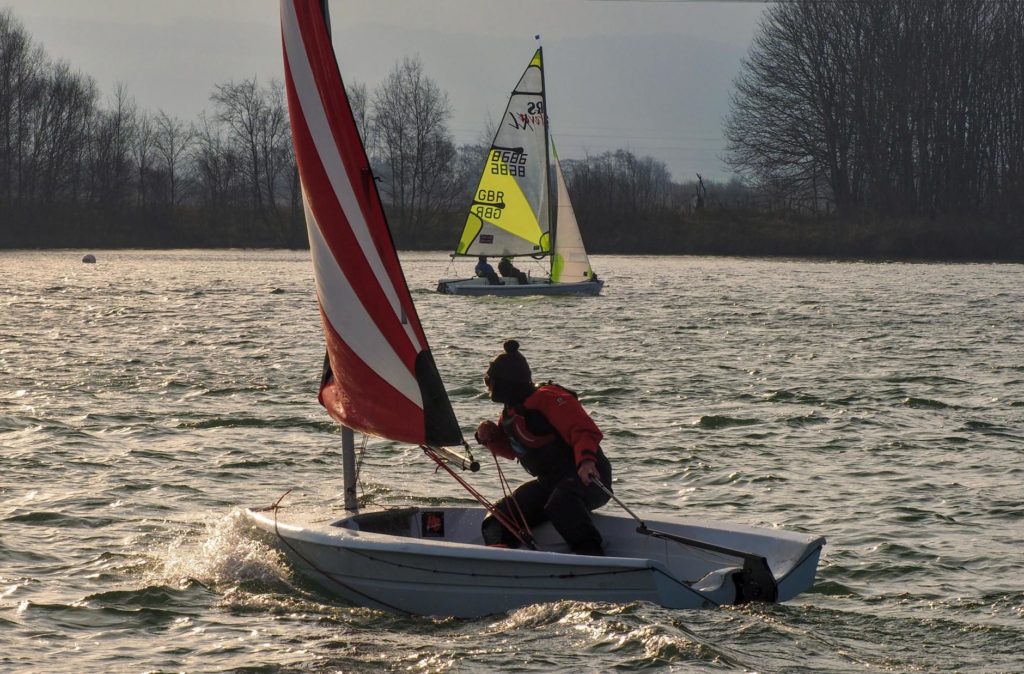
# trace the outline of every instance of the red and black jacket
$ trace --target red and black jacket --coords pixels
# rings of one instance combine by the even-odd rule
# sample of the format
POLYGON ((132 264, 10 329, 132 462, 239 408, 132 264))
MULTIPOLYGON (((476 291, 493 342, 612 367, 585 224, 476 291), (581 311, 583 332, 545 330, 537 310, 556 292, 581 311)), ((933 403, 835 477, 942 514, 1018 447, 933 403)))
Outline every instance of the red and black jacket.
POLYGON ((575 393, 556 384, 548 383, 536 388, 534 392, 518 405, 505 407, 499 418, 500 433, 490 447, 495 454, 510 459, 517 459, 529 473, 537 477, 556 477, 576 470, 580 464, 588 460, 596 462, 601 454, 600 444, 603 434, 577 400, 575 393))

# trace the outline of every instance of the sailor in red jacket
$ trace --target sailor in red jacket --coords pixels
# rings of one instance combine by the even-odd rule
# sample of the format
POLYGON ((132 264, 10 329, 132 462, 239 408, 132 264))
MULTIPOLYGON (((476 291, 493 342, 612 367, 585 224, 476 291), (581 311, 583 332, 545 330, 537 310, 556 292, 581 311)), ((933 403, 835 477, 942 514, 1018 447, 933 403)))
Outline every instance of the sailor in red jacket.
MULTIPOLYGON (((577 400, 573 392, 555 384, 534 385, 528 363, 519 351, 518 341, 510 340, 504 343, 504 351, 491 362, 484 378, 491 399, 504 405, 498 422, 484 421, 478 427, 475 438, 497 456, 518 461, 535 478, 517 488, 512 496, 530 527, 549 520, 575 554, 603 555, 601 535, 592 522, 590 512, 606 503, 610 498, 593 480, 597 478, 610 489, 612 467, 599 446, 603 434, 577 400)), ((516 546, 519 540, 494 517, 489 515, 483 522, 483 541, 488 545, 516 546)), ((507 498, 495 504, 499 510, 514 517, 518 514, 515 508, 510 509, 507 498)))

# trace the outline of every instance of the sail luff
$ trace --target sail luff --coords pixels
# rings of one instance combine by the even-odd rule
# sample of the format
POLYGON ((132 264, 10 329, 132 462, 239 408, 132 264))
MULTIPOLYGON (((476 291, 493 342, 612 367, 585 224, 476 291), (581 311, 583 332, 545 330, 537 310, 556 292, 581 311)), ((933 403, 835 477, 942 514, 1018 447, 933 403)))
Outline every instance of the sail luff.
POLYGON ((353 429, 395 440, 419 444, 460 444, 463 438, 432 357, 403 274, 335 58, 321 3, 317 0, 281 0, 281 13, 286 85, 294 146, 301 182, 318 297, 330 363, 330 375, 324 378, 319 398, 334 418, 353 429))
MULTIPOLYGON (((542 65, 541 72, 542 106, 544 137, 544 149, 545 153, 544 168, 544 179, 542 192, 544 196, 549 226, 549 238, 552 254, 557 244, 557 220, 553 217, 550 193, 551 182, 550 171, 550 137, 545 70, 542 65)), ((543 48, 538 46, 538 53, 543 64, 543 48)), ((553 253, 549 261, 553 264, 554 258, 553 253)))

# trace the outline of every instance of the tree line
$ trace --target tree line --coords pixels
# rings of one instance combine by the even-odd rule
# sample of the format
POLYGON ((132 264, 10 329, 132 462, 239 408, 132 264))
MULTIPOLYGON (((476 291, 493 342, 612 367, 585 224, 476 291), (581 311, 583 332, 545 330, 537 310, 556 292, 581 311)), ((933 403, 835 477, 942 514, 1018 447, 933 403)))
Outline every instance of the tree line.
POLYGON ((36 45, 9 9, 0 10, 0 246, 214 246, 249 245, 304 246, 298 184, 282 87, 276 82, 262 87, 254 80, 218 85, 210 97, 215 109, 195 122, 183 121, 163 111, 152 113, 139 109, 123 85, 103 105, 95 80, 62 62, 54 62, 36 45))
MULTIPOLYGON (((562 163, 588 249, 600 253, 683 253, 1024 259, 1021 217, 1024 195, 1024 111, 1022 97, 1024 3, 983 0, 794 0, 770 5, 737 81, 725 132, 736 177, 725 184, 695 179, 677 183, 663 162, 621 149, 562 163)), ((215 85, 210 109, 191 122, 139 108, 123 85, 104 100, 92 78, 46 56, 9 10, 0 10, 0 247, 305 247, 307 242, 283 85, 254 79, 215 85)), ((456 146, 449 128, 451 102, 417 58, 402 58, 376 88, 350 82, 349 97, 399 248, 450 250, 459 235, 495 129, 490 121, 476 142, 456 146)))
POLYGON ((833 212, 834 235, 849 247, 864 242, 883 247, 981 257, 1024 256, 1024 3, 1014 0, 793 0, 770 5, 736 84, 726 131, 731 166, 763 191, 803 212, 833 212))
MULTIPOLYGON (((213 109, 189 123, 161 110, 153 113, 139 108, 123 85, 104 101, 94 80, 63 62, 52 62, 8 9, 0 11, 0 247, 188 247, 193 246, 306 247, 306 232, 283 87, 277 80, 263 85, 255 79, 217 84, 209 99, 213 109)), ((456 146, 447 125, 453 113, 446 93, 428 76, 419 58, 402 58, 375 90, 354 82, 348 89, 350 103, 371 160, 396 242, 403 248, 447 249, 457 240, 495 129, 484 127, 478 142, 456 146)), ((597 250, 612 250, 620 236, 601 221, 604 211, 625 217, 646 214, 669 221, 668 211, 678 206, 668 196, 677 191, 664 164, 621 151, 569 164, 570 188, 584 207, 583 218, 596 218, 592 239, 597 250)))

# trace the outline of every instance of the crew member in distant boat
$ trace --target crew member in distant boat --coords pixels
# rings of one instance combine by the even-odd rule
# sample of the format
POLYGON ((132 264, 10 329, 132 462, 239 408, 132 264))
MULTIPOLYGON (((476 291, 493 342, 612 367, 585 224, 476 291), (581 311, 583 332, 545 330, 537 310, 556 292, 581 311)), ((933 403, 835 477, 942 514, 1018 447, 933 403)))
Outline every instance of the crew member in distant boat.
MULTIPOLYGON (((589 513, 607 503, 609 496, 594 482, 595 478, 611 489, 611 465, 599 445, 604 435, 578 401, 575 393, 554 383, 534 385, 529 365, 514 339, 504 342, 504 351, 491 361, 484 378, 491 399, 504 405, 497 423, 488 420, 480 423, 475 438, 497 456, 518 461, 535 478, 519 486, 512 495, 513 503, 504 497, 495 507, 515 522, 520 513, 530 527, 549 521, 576 554, 603 555, 602 538, 589 513)), ((515 547, 520 541, 492 515, 483 521, 482 530, 485 545, 515 547)))
POLYGON ((478 261, 474 270, 477 277, 482 277, 488 279, 489 284, 494 285, 500 284, 500 280, 492 265, 487 261, 487 257, 482 255, 478 257, 478 261))
POLYGON ((529 283, 527 275, 523 272, 519 270, 513 265, 511 257, 506 256, 501 258, 498 267, 498 271, 502 277, 516 278, 519 284, 524 285, 529 283))

